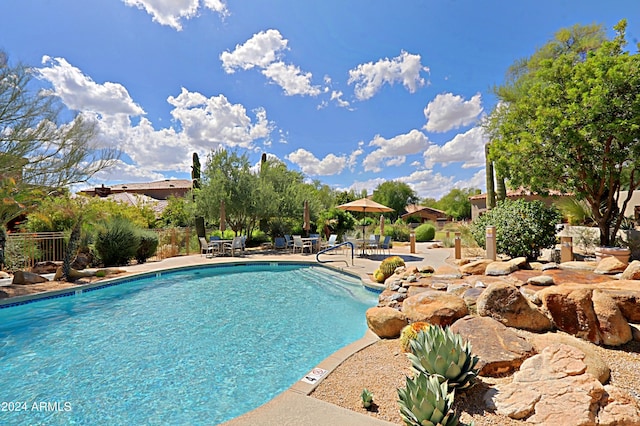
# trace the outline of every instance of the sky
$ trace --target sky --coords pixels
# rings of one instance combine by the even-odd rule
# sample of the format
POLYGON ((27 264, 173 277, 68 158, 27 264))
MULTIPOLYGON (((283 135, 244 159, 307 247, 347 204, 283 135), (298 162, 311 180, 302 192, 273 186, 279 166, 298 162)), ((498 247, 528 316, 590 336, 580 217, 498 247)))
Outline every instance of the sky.
POLYGON ((610 38, 619 19, 628 19, 627 36, 629 50, 635 54, 640 35, 640 0, 483 0, 321 0, 1 0, 0 5, 0 47, 11 61, 32 65, 38 84, 58 96, 65 107, 98 123, 98 144, 120 148, 122 156, 117 165, 98 174, 84 187, 172 179, 189 179, 193 152, 197 152, 203 165, 211 151, 225 149, 247 154, 252 164, 257 164, 263 152, 284 162, 288 167, 338 190, 372 191, 384 181, 406 182, 420 198, 440 198, 454 188, 485 188, 484 135, 479 123, 497 104, 492 88, 503 83, 506 69, 517 60, 531 55, 560 29, 577 24, 602 24, 610 38))

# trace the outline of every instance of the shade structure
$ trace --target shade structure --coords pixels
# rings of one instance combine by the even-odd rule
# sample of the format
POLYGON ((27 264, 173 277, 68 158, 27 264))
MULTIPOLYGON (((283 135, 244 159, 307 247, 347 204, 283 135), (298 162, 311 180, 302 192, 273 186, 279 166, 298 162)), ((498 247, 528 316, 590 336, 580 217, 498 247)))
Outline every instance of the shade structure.
POLYGON ((309 204, 307 200, 304 201, 303 225, 303 229, 308 233, 311 227, 310 220, 310 215, 309 204))
MULTIPOLYGON (((391 208, 378 203, 367 198, 363 198, 358 200, 357 200, 337 206, 341 210, 349 211, 362 212, 364 217, 369 212, 375 212, 379 213, 395 211, 391 208)), ((366 226, 363 221, 363 240, 365 237, 365 230, 366 226)))
POLYGON ((377 212, 381 213, 394 211, 394 209, 388 207, 366 198, 361 199, 357 200, 337 206, 337 208, 348 211, 354 211, 367 213, 368 212, 377 212))
POLYGON ((219 228, 222 233, 226 230, 226 219, 225 204, 224 200, 222 200, 220 206, 220 226, 219 228))

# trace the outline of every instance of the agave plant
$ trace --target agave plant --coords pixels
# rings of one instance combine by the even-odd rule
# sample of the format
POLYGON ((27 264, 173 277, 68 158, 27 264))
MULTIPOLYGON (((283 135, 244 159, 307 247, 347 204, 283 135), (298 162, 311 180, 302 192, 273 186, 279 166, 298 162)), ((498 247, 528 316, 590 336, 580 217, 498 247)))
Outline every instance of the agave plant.
POLYGON ((471 351, 471 344, 463 339, 459 334, 452 332, 448 326, 444 328, 438 325, 431 325, 428 329, 419 331, 416 338, 410 341, 411 351, 407 355, 411 362, 415 373, 436 376, 440 383, 447 382, 449 389, 466 389, 473 385, 479 369, 474 368, 479 360, 471 351))
POLYGON ((399 398, 400 413, 407 426, 453 426, 458 425, 458 417, 452 409, 454 401, 454 391, 447 393, 447 387, 446 383, 440 383, 437 377, 418 374, 413 378, 406 377, 406 388, 397 390, 399 398))
POLYGON ((373 400, 373 393, 372 393, 366 388, 364 388, 361 394, 362 404, 364 408, 368 409, 371 407, 373 400))

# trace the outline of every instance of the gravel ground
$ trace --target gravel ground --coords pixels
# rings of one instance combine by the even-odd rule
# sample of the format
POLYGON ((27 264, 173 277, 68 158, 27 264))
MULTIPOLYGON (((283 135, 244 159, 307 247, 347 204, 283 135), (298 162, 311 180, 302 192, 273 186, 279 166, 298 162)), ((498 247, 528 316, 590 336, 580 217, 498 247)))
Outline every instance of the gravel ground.
MULTIPOLYGON (((381 340, 353 355, 325 378, 310 396, 327 402, 397 424, 404 424, 399 414, 396 389, 405 386, 405 375, 411 375, 410 363, 401 350, 398 339, 381 340), (372 411, 362 409, 360 395, 363 388, 369 389, 373 394, 374 407, 372 411)), ((523 425, 527 422, 514 420, 484 410, 483 397, 487 389, 495 384, 509 383, 512 376, 501 378, 480 377, 473 388, 457 393, 455 407, 462 423, 467 424, 472 421, 478 426, 500 425, 501 426, 523 425)), ((599 354, 611 368, 611 378, 609 383, 625 390, 632 394, 640 405, 640 342, 633 341, 617 349, 594 346, 599 354)), ((517 329, 517 333, 526 338, 528 333, 517 329)))

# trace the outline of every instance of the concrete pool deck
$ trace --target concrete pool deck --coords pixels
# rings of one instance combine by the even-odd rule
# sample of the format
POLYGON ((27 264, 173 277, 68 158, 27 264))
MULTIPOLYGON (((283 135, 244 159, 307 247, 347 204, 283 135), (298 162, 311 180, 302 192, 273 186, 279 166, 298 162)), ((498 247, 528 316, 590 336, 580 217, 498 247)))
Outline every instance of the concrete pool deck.
MULTIPOLYGON (((353 354, 377 341, 378 337, 369 330, 364 337, 332 354, 315 367, 325 371, 313 384, 300 380, 270 401, 252 411, 225 423, 226 426, 263 425, 330 425, 390 425, 390 423, 325 402, 309 396, 315 387, 333 370, 353 354)), ((271 250, 247 250, 243 256, 209 258, 199 254, 169 258, 159 261, 148 262, 140 265, 132 265, 120 268, 131 274, 150 272, 182 267, 214 264, 260 262, 303 262, 316 263, 316 256, 271 250)), ((400 255, 408 266, 431 266, 437 269, 447 265, 447 259, 453 259, 453 249, 441 248, 429 248, 429 243, 417 243, 415 253, 410 253, 409 245, 397 245, 391 251, 391 255, 400 255)), ((326 265, 360 277, 365 282, 369 282, 369 276, 379 265, 381 260, 388 256, 354 257, 352 265, 350 251, 348 255, 337 249, 335 254, 322 255, 321 260, 332 260, 326 265)))

